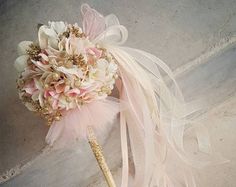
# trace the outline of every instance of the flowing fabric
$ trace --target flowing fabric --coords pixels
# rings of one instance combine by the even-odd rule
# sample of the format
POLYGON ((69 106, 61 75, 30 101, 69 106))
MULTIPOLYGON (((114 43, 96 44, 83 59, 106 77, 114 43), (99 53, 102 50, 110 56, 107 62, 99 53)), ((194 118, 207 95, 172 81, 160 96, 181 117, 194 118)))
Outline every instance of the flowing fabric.
POLYGON ((80 108, 71 110, 64 113, 62 119, 53 123, 50 128, 46 137, 46 142, 50 145, 52 145, 57 148, 61 148, 67 145, 73 144, 79 139, 86 139, 87 131, 87 126, 91 126, 97 135, 104 132, 108 125, 112 123, 121 109, 120 104, 116 99, 112 98, 108 98, 103 100, 98 100, 85 105, 80 108))
MULTIPOLYGON (((121 46, 127 40, 128 32, 124 26, 120 25, 116 16, 112 14, 105 17, 87 5, 82 5, 83 25, 87 35, 92 39, 92 42, 109 51, 116 60, 119 67, 119 72, 120 80, 116 82, 119 90, 119 99, 123 101, 119 103, 110 100, 98 101, 89 104, 80 109, 68 112, 62 120, 53 124, 49 131, 46 139, 48 143, 52 145, 61 136, 76 138, 83 137, 87 125, 93 125, 97 133, 120 112, 121 147, 122 149, 122 176, 121 187, 181 187, 181 186, 192 187, 196 186, 192 173, 192 167, 201 167, 218 160, 205 154, 203 159, 199 160, 199 158, 188 154, 184 147, 184 137, 186 129, 192 121, 186 117, 193 113, 195 109, 187 111, 184 99, 172 72, 168 66, 158 58, 153 55, 141 50, 121 46), (164 72, 166 77, 170 80, 170 85, 166 84, 160 71, 164 72), (135 171, 132 177, 129 173, 131 163, 135 171), (130 152, 127 150, 130 145, 130 152), (126 108, 121 111, 120 108, 126 108), (132 160, 129 164, 129 158, 132 160), (133 178, 131 183, 130 177, 133 178)), ((195 127, 191 129, 196 129, 196 138, 198 142, 200 152, 210 153, 210 145, 207 134, 203 126, 195 127)))

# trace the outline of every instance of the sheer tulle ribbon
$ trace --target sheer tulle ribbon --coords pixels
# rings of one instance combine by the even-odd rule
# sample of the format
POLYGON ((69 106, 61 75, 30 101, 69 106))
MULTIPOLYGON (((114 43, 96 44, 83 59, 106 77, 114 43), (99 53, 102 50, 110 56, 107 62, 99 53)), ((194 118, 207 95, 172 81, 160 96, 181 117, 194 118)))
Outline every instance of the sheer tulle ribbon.
POLYGON ((71 110, 64 113, 62 119, 52 124, 46 137, 46 141, 49 145, 53 145, 56 147, 61 148, 68 144, 72 144, 79 139, 86 139, 87 133, 87 127, 91 125, 96 134, 102 133, 105 129, 107 124, 109 124, 113 122, 116 116, 121 110, 119 101, 116 99, 108 97, 107 99, 94 101, 88 104, 83 105, 81 108, 71 110))

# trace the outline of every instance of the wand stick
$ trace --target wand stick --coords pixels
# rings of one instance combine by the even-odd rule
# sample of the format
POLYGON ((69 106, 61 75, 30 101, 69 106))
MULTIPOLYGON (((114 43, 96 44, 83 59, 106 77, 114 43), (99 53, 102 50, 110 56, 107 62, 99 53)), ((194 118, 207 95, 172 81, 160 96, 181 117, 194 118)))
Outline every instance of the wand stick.
POLYGON ((108 167, 102 152, 102 148, 101 147, 98 143, 95 135, 93 130, 91 126, 88 126, 88 141, 96 159, 99 166, 102 171, 108 186, 111 187, 116 187, 116 185, 114 181, 113 177, 109 168, 108 167))

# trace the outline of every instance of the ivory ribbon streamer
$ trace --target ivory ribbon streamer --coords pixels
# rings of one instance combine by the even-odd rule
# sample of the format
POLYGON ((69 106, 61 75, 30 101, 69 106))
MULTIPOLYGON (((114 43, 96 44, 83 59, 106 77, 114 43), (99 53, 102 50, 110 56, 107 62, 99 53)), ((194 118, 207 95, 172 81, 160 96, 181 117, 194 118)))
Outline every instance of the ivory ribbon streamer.
MULTIPOLYGON (((206 160, 199 161, 199 158, 193 157, 184 150, 184 135, 186 126, 190 122, 184 119, 189 114, 182 94, 171 70, 163 61, 153 55, 141 50, 121 46, 128 39, 128 31, 124 26, 120 25, 118 20, 115 15, 110 15, 105 17, 106 29, 94 39, 94 42, 111 52, 119 65, 120 76, 122 81, 122 88, 120 91, 120 98, 128 103, 129 109, 121 113, 121 139, 123 166, 122 175, 122 187, 131 186, 145 186, 171 187, 186 186, 196 186, 190 167, 202 167, 212 162, 220 162, 217 156, 204 155, 206 160), (129 171, 127 140, 127 132, 130 140, 131 154, 134 164, 135 171, 133 184, 129 184, 128 169, 129 171), (173 83, 172 90, 167 86, 159 70, 160 68, 173 83), (178 170, 178 175, 175 171, 178 170)), ((201 126, 195 128, 200 152, 210 153, 210 148, 209 137, 205 127, 201 126)))

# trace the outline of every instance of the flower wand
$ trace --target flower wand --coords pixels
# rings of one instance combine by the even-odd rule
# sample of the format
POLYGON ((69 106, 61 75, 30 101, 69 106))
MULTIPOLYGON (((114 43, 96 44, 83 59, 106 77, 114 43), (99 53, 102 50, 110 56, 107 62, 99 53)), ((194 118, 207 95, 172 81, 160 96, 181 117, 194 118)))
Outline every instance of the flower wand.
MULTIPOLYGON (((189 156, 184 147, 184 138, 186 127, 191 120, 184 119, 194 112, 194 110, 186 110, 183 96, 171 70, 164 62, 157 57, 147 52, 141 50, 123 46, 129 36, 126 28, 120 24, 118 18, 113 14, 104 16, 84 3, 81 8, 83 20, 81 28, 77 23, 71 24, 64 22, 50 22, 46 25, 40 25, 36 42, 26 41, 21 42, 18 47, 19 56, 16 60, 15 66, 19 74, 17 85, 20 98, 28 109, 41 115, 47 120, 50 127, 45 141, 51 146, 58 147, 70 146, 80 139, 88 140, 109 187, 116 186, 95 136, 100 134, 107 129, 107 125, 112 123, 119 112, 122 164, 121 187, 136 186, 145 187, 161 186, 178 186, 183 183, 187 186, 196 186, 191 173, 191 167, 197 167, 199 162, 197 158, 189 156), (115 98, 111 96, 112 90, 116 87, 119 95, 115 98), (168 77, 172 84, 166 84, 163 74, 168 77), (135 172, 129 172, 131 163, 135 172), (178 175, 172 175, 176 169, 178 168, 178 175)), ((209 145, 203 128, 195 134, 200 146, 199 151, 209 150, 209 145)))

